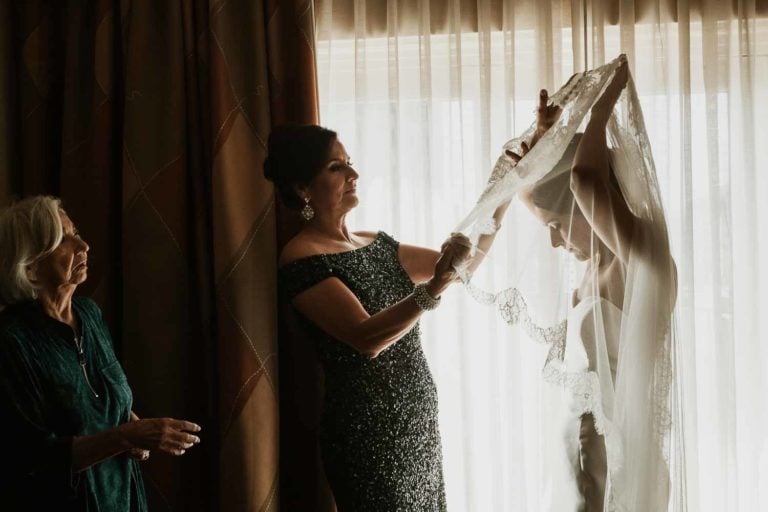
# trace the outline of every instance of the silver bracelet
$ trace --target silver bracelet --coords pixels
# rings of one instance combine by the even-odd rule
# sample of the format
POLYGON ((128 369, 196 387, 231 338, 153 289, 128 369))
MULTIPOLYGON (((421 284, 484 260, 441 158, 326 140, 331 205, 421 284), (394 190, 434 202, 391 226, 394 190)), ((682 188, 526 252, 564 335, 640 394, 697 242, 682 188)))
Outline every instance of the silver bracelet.
POLYGON ((414 286, 413 294, 416 304, 422 311, 430 311, 436 309, 439 305, 442 299, 432 297, 426 289, 426 284, 422 283, 414 286))

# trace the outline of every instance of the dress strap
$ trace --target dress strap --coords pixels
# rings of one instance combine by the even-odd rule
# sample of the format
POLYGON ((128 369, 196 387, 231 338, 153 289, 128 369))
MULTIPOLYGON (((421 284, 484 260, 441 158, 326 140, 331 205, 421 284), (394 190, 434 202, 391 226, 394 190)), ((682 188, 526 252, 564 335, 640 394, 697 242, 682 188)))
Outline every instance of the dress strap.
POLYGON ((378 231, 378 238, 387 246, 395 250, 395 253, 399 248, 399 242, 390 235, 383 231, 378 231))
POLYGON ((335 272, 330 260, 325 253, 313 256, 299 259, 288 264, 279 269, 278 274, 281 291, 288 300, 292 300, 298 294, 314 286, 324 280, 335 275, 335 272))

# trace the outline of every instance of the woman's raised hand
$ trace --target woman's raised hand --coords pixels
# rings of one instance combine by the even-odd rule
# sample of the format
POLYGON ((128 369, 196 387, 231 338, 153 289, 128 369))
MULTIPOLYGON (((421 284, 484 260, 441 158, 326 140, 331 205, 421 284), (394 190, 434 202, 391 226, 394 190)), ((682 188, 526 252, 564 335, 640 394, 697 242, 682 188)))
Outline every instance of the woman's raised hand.
POLYGON ((562 113, 562 109, 559 105, 553 104, 549 105, 549 98, 547 89, 540 90, 539 104, 536 111, 537 120, 535 132, 530 143, 522 142, 521 149, 519 154, 506 149, 506 155, 518 163, 530 150, 546 132, 550 128, 556 123, 562 113))
POLYGON ((562 112, 562 108, 556 104, 549 105, 548 91, 545 89, 540 90, 540 99, 538 107, 536 111, 537 119, 537 126, 536 131, 540 138, 542 135, 557 122, 562 112))
POLYGON ((191 432, 200 432, 201 426, 191 422, 169 418, 153 418, 149 419, 140 419, 119 425, 116 429, 127 450, 160 450, 173 455, 183 455, 185 451, 200 442, 200 438, 191 432))
POLYGON ((531 150, 526 142, 521 142, 521 150, 519 154, 514 152, 510 150, 505 150, 505 153, 513 160, 517 163, 531 150))

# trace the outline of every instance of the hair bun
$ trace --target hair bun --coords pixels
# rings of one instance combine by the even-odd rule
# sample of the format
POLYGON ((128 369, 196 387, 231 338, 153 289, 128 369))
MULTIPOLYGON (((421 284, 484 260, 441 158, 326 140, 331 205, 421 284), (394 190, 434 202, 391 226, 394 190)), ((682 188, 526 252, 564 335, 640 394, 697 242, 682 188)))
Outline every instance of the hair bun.
POLYGON ((267 155, 263 163, 263 173, 265 178, 273 183, 277 183, 277 173, 275 167, 274 159, 267 155))

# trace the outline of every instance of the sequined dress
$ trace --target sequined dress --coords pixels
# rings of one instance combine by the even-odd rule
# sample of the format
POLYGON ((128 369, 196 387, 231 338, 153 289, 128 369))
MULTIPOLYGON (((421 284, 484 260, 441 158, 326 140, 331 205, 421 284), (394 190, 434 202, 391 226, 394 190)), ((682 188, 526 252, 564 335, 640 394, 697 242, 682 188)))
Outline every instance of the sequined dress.
MULTIPOLYGON (((440 437, 438 427, 437 391, 422 348, 418 324, 398 341, 371 359, 359 353, 350 346, 331 337, 302 317, 306 330, 315 342, 325 372, 325 398, 320 430, 320 441, 323 463, 339 512, 358 511, 442 511, 446 510, 440 437)), ((369 246, 341 253, 315 255, 289 263, 280 270, 281 289, 288 300, 327 278, 339 278, 354 294, 371 315, 400 301, 412 292, 413 284, 398 260, 398 242, 385 233, 380 232, 369 246)))

